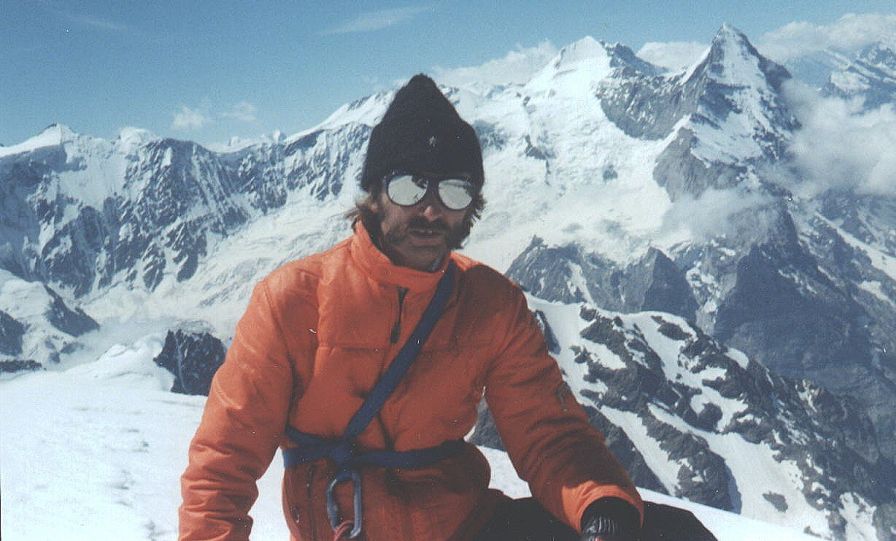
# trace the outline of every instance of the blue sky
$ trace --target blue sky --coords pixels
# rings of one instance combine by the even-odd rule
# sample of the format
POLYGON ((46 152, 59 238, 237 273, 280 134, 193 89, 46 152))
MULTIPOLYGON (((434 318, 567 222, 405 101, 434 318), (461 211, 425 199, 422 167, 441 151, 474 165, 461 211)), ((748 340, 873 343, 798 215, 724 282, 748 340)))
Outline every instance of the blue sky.
POLYGON ((92 1, 81 2, 0 0, 0 143, 8 145, 22 141, 56 121, 82 133, 113 139, 123 126, 143 127, 159 135, 219 144, 232 136, 253 137, 279 129, 288 135, 317 124, 343 103, 391 86, 417 72, 427 72, 446 82, 498 72, 495 63, 525 56, 529 64, 547 59, 556 49, 588 35, 608 41, 618 41, 638 51, 648 42, 677 45, 690 53, 707 44, 723 21, 742 29, 755 43, 790 51, 786 38, 800 37, 802 43, 813 43, 838 37, 852 44, 858 34, 896 34, 896 4, 892 0, 840 1, 638 1, 472 2, 452 1, 421 3, 364 2, 92 1), (866 14, 844 31, 846 13, 866 14), (867 30, 867 20, 879 21, 867 30))

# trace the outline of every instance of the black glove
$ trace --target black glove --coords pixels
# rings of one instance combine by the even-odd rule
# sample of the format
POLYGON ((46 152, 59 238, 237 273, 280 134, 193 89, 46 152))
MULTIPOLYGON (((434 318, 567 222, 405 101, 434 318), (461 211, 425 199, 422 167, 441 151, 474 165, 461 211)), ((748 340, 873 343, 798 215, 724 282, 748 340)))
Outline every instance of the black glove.
POLYGON ((612 497, 606 497, 595 501, 590 504, 583 514, 581 525, 582 532, 581 541, 638 541, 640 530, 640 515, 636 508, 624 500, 612 497))

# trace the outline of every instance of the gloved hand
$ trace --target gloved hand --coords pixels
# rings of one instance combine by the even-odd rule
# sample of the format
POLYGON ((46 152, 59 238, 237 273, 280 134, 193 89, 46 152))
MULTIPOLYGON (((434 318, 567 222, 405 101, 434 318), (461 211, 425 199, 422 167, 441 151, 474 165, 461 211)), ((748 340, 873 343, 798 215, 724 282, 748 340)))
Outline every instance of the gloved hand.
POLYGON ((581 526, 582 530, 581 541, 638 541, 640 530, 640 516, 637 509, 627 502, 619 498, 607 497, 595 501, 590 504, 583 514, 581 526))

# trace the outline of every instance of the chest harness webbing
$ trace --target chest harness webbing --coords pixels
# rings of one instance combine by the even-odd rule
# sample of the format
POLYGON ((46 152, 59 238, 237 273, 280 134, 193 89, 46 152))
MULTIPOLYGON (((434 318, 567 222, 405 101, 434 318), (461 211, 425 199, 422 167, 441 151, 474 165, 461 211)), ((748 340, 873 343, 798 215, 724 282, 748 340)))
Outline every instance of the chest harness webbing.
POLYGON ((416 358, 439 318, 452 292, 455 267, 453 262, 449 262, 433 296, 414 330, 395 358, 374 386, 360 408, 351 419, 341 437, 329 439, 302 432, 290 426, 286 426, 286 435, 299 446, 282 450, 285 468, 326 458, 332 460, 338 469, 326 492, 328 518, 334 531, 340 530, 340 514, 334 492, 337 485, 345 481, 351 481, 353 486, 353 502, 354 518, 349 538, 356 538, 362 530, 362 499, 360 467, 365 466, 392 468, 413 469, 426 467, 458 453, 463 447, 463 440, 448 441, 433 447, 405 451, 385 450, 363 451, 358 448, 356 439, 377 414, 416 358))

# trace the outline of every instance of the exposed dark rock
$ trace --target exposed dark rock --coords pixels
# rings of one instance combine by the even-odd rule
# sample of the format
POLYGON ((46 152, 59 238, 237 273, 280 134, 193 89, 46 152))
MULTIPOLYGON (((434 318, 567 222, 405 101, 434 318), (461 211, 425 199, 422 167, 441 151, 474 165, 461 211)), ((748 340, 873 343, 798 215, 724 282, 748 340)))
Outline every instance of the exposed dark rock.
POLYGON ((697 196, 710 189, 721 190, 737 186, 746 172, 746 167, 720 163, 708 163, 695 156, 693 151, 700 143, 693 131, 687 128, 680 128, 677 136, 658 157, 653 177, 659 185, 665 187, 674 201, 686 196, 697 196))
POLYGON ((25 326, 4 311, 0 310, 0 354, 4 354, 12 356, 22 353, 23 339, 25 332, 25 326))
POLYGON ((552 354, 558 354, 560 351, 560 346, 554 333, 550 326, 544 313, 540 311, 535 311, 534 314, 537 322, 543 333, 548 350, 552 354))
POLYGON ((498 432, 492 415, 484 398, 477 407, 478 413, 477 421, 472 434, 469 439, 470 443, 500 450, 505 450, 503 443, 498 432))
POLYGON ((33 360, 0 360, 0 373, 11 373, 44 370, 43 365, 33 360))
POLYGON ((672 323, 666 321, 662 321, 658 329, 659 332, 671 339, 679 341, 685 340, 690 337, 678 326, 672 323))
POLYGON ((771 492, 767 492, 763 494, 763 498, 770 502, 777 510, 782 512, 788 510, 788 505, 786 499, 783 495, 776 493, 771 492))
POLYGON ((643 457, 623 430, 608 421, 596 408, 589 406, 585 408, 592 425, 599 429, 605 435, 605 443, 618 460, 625 465, 627 471, 635 484, 640 487, 662 493, 669 493, 658 479, 655 474, 647 465, 643 457))
POLYGON ((51 295, 52 302, 46 315, 49 322, 58 329, 72 336, 76 337, 99 328, 99 324, 79 308, 73 309, 69 308, 61 297, 53 290, 45 286, 46 291, 51 295))
POLYGON ((526 250, 512 262, 507 272, 508 276, 537 297, 559 302, 583 302, 590 299, 597 305, 604 308, 628 313, 651 310, 662 311, 679 315, 687 319, 693 319, 698 306, 683 272, 660 250, 652 248, 639 260, 625 267, 621 267, 595 254, 587 253, 577 244, 552 247, 546 246, 540 238, 534 237, 526 250), (576 276, 582 276, 588 291, 582 291, 577 284, 576 276))
POLYGON ((207 332, 190 329, 178 329, 168 332, 162 352, 154 359, 155 363, 171 372, 176 377, 171 389, 175 393, 198 395, 208 395, 213 376, 223 362, 226 353, 226 349, 222 342, 207 332))

